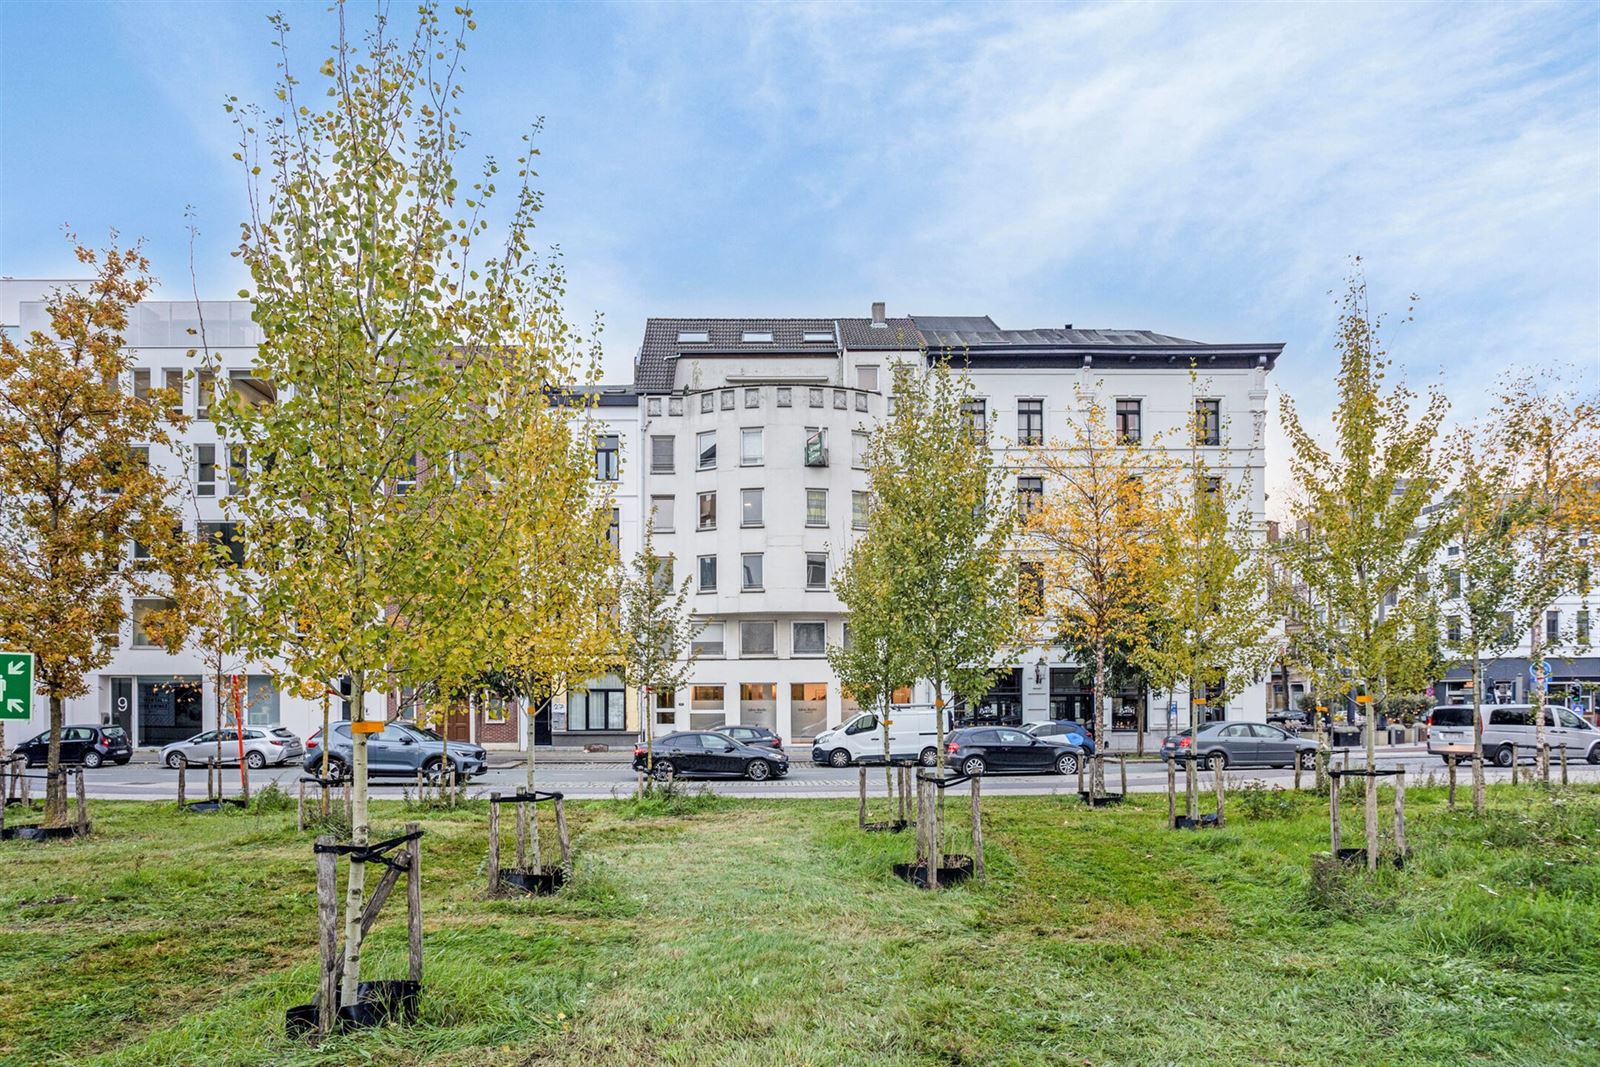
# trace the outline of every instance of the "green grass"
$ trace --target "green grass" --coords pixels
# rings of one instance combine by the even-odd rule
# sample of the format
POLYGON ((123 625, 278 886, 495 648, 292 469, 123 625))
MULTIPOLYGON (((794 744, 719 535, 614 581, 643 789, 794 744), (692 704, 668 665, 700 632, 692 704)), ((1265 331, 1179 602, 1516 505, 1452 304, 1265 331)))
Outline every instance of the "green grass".
MULTIPOLYGON (((1057 798, 996 798, 985 801, 989 880, 929 896, 892 878, 888 865, 909 856, 911 837, 858 833, 851 801, 739 801, 712 797, 572 805, 577 879, 559 898, 484 900, 485 805, 409 815, 398 801, 377 804, 380 835, 417 816, 424 821, 426 992, 419 1024, 340 1037, 318 1047, 283 1038, 282 1011, 309 999, 316 980, 310 836, 294 832, 292 810, 181 816, 165 805, 93 802, 94 836, 62 845, 0 843, 0 1063, 191 1064, 729 1064, 1600 1063, 1600 792, 1491 789, 1488 817, 1444 812, 1439 790, 1408 792, 1413 860, 1403 869, 1311 879, 1310 854, 1326 846, 1326 813, 1310 795, 1239 800, 1224 831, 1168 833, 1160 796, 1094 812, 1057 798)), ((403 896, 395 896, 373 936, 364 975, 404 977, 403 896)))

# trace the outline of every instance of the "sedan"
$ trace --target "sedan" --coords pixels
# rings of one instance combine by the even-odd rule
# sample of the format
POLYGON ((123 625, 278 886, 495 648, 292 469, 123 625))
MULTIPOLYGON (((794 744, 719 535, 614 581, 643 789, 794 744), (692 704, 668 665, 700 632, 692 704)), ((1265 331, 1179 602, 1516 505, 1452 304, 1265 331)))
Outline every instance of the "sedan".
POLYGON ((768 747, 781 750, 783 740, 770 728, 756 726, 737 725, 726 726, 717 731, 743 744, 759 747, 768 747))
MULTIPOLYGON (((380 732, 368 735, 367 748, 368 773, 372 776, 399 775, 413 776, 419 771, 432 780, 444 774, 446 758, 461 779, 467 779, 484 773, 487 768, 487 752, 481 745, 459 741, 448 742, 435 731, 417 726, 412 722, 397 719, 388 722, 380 732)), ((354 737, 349 721, 333 725, 327 751, 329 778, 341 779, 349 775, 353 765, 354 737)), ((324 756, 321 731, 317 731, 307 743, 308 770, 320 773, 324 756)))
POLYGON ((999 727, 973 727, 955 730, 947 736, 946 763, 962 774, 974 776, 990 773, 1042 774, 1053 773, 1065 775, 1076 773, 1083 754, 1082 748, 1037 738, 1019 729, 999 727))
MULTIPOLYGON (((189 764, 204 765, 211 760, 217 760, 220 765, 238 764, 241 748, 239 734, 234 727, 204 732, 166 746, 160 752, 162 764, 173 769, 189 764)), ((244 761, 250 768, 258 769, 271 765, 282 765, 302 759, 304 749, 299 738, 285 727, 262 729, 246 727, 243 736, 244 761)))
MULTIPOLYGON (((99 767, 104 763, 127 764, 132 757, 132 747, 126 732, 119 726, 68 725, 61 728, 60 759, 63 765, 81 765, 91 769, 99 767)), ((13 754, 23 756, 29 768, 47 765, 50 734, 48 729, 16 747, 13 754)))
POLYGON ((636 771, 646 771, 648 762, 650 771, 656 780, 665 780, 669 777, 744 777, 756 782, 786 775, 790 769, 787 755, 768 746, 746 745, 722 732, 674 732, 655 740, 651 746, 641 743, 634 745, 633 766, 636 771))
POLYGON ((1082 749, 1087 755, 1093 755, 1095 748, 1092 732, 1085 724, 1072 720, 1056 720, 1029 724, 1022 727, 1023 731, 1031 735, 1053 743, 1064 744, 1082 749))
POLYGON ((1314 741, 1299 738, 1274 725, 1223 721, 1204 724, 1197 731, 1185 730, 1162 741, 1161 752, 1163 758, 1188 758, 1191 752, 1209 767, 1250 766, 1291 767, 1298 761, 1303 768, 1312 769, 1315 765, 1316 745, 1314 741))

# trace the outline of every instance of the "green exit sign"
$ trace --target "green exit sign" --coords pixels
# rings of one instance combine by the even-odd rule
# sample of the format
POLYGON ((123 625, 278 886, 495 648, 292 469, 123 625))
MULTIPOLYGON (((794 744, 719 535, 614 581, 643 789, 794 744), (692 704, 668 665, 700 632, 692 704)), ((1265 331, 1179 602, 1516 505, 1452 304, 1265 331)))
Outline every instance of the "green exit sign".
POLYGON ((28 720, 31 716, 33 691, 34 657, 33 653, 11 652, 0 652, 0 720, 28 720))

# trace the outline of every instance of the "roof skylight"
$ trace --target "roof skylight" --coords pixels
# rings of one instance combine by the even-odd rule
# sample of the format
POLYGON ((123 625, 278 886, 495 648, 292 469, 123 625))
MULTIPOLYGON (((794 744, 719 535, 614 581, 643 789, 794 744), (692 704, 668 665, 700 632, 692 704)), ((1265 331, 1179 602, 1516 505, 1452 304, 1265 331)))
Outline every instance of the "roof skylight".
POLYGON ((773 341, 773 335, 771 331, 752 331, 748 330, 742 332, 742 341, 746 343, 769 343, 773 341))
POLYGON ((677 339, 679 343, 705 343, 709 342, 709 333, 706 331, 679 331, 677 339))

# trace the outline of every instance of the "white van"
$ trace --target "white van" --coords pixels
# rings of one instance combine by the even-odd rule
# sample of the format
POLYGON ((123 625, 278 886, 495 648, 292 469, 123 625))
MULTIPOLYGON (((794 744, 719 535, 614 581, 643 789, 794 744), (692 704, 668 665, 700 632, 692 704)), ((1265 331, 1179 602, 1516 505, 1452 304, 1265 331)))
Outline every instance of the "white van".
MULTIPOLYGON (((1483 749, 1485 760, 1507 768, 1519 755, 1524 762, 1535 756, 1536 733, 1531 705, 1484 705, 1483 749)), ((1428 751, 1443 758, 1445 762, 1469 759, 1473 750, 1473 708, 1469 705, 1449 705, 1434 708, 1429 717, 1428 751)), ((1584 758, 1590 763, 1600 763, 1600 730, 1569 709, 1561 706, 1548 705, 1543 709, 1547 740, 1552 750, 1565 748, 1569 759, 1584 758)))
MULTIPOLYGON (((890 754, 892 759, 915 759, 924 766, 934 766, 937 758, 937 711, 929 704, 892 705, 887 728, 876 712, 865 711, 816 736, 813 742, 812 759, 816 764, 844 768, 861 761, 882 763, 885 728, 888 732, 890 754)), ((946 734, 950 731, 947 707, 946 734)))

